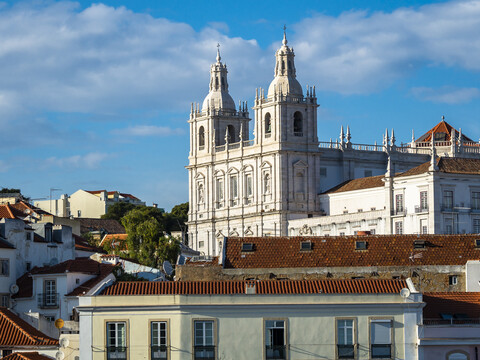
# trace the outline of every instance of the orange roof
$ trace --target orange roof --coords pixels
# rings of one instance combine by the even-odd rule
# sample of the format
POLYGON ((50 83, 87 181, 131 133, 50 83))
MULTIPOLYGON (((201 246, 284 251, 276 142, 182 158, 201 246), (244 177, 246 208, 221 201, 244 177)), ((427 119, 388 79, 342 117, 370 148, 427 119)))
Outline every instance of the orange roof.
POLYGON ((30 204, 22 200, 16 203, 11 205, 11 206, 19 211, 21 211, 25 215, 29 215, 33 212, 38 214, 47 215, 51 215, 51 214, 42 209, 41 209, 30 204))
MULTIPOLYGON (((480 250, 475 247, 475 240, 480 239, 480 235, 470 234, 456 235, 377 235, 334 237, 252 237, 243 238, 237 237, 227 238, 224 244, 225 248, 225 255, 224 268, 287 268, 320 267, 382 266, 462 265, 469 260, 480 260, 480 250), (355 250, 357 240, 367 242, 367 250, 355 250), (425 240, 425 249, 414 249, 415 240, 425 240), (253 251, 241 251, 243 243, 253 243, 253 251), (311 241, 311 250, 301 250, 301 242, 311 241), (416 253, 422 253, 418 257, 413 257, 416 253)), ((201 263, 191 262, 183 266, 194 266, 201 263)))
POLYGON ((254 293, 264 295, 297 294, 317 294, 321 293, 332 294, 346 293, 359 294, 398 293, 403 288, 408 287, 405 280, 356 279, 349 279, 337 280, 329 279, 327 280, 286 280, 280 281, 276 280, 254 281, 187 281, 165 282, 148 282, 144 281, 126 282, 119 282, 107 288, 103 291, 102 295, 215 295, 224 295, 245 294, 247 285, 255 285, 256 289, 254 293))
MULTIPOLYGON (((452 130, 455 131, 455 135, 458 139, 459 132, 455 129, 450 124, 443 120, 440 122, 426 133, 420 137, 415 141, 416 143, 423 142, 431 142, 432 132, 435 134, 435 141, 451 141, 451 136, 452 130)), ((465 141, 472 142, 472 140, 466 136, 462 134, 462 140, 465 141)))
POLYGON ((381 180, 384 178, 384 175, 377 176, 367 177, 349 180, 334 187, 326 191, 325 194, 330 193, 336 193, 349 191, 366 189, 378 187, 383 187, 385 183, 381 180))
POLYGON ((13 213, 10 205, 8 204, 4 205, 0 205, 0 218, 15 219, 17 219, 16 218, 13 213))
POLYGON ((127 250, 127 246, 126 241, 128 237, 128 234, 106 234, 102 240, 99 245, 104 247, 107 243, 108 244, 113 248, 119 248, 119 250, 127 250))
POLYGON ((53 358, 42 355, 37 352, 16 352, 2 358, 2 360, 50 360, 53 358))
POLYGON ((75 242, 75 249, 81 251, 85 251, 97 253, 103 253, 104 255, 105 251, 104 250, 98 247, 90 245, 87 240, 82 237, 75 234, 72 234, 73 237, 75 242))
POLYGON ((58 346, 58 340, 49 337, 33 327, 5 307, 0 307, 0 346, 54 346, 58 346))
POLYGON ((426 304, 423 313, 425 319, 440 319, 442 314, 465 314, 469 319, 480 318, 480 292, 441 292, 439 293, 425 293, 423 296, 423 300, 426 304))
MULTIPOLYGON (((476 158, 472 159, 468 158, 453 158, 439 157, 436 159, 437 163, 439 172, 455 174, 461 174, 480 175, 480 159, 476 158)), ((430 163, 429 161, 418 166, 397 175, 397 177, 409 176, 413 175, 417 175, 425 173, 429 171, 430 163)))

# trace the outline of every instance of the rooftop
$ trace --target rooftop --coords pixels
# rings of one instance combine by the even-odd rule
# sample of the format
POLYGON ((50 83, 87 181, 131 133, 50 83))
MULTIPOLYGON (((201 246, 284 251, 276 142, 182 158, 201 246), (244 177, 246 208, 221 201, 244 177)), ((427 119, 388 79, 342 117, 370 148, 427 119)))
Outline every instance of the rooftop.
POLYGON ((50 360, 53 358, 43 355, 42 355, 37 352, 16 352, 2 358, 2 360, 50 360))
MULTIPOLYGON (((465 265, 468 260, 480 260, 480 248, 476 247, 475 240, 480 239, 480 235, 470 234, 457 235, 379 235, 328 237, 230 237, 225 240, 225 253, 224 268, 238 269, 243 268, 291 268, 314 267, 387 266, 457 265, 465 265), (364 241, 367 249, 356 249, 356 241, 364 241), (310 242, 309 249, 302 249, 302 243, 310 242), (251 251, 242 251, 243 244, 247 244, 251 251)), ((196 266, 196 262, 190 262, 185 266, 196 266)))
POLYGON ((423 300, 426 304, 426 305, 423 311, 424 319, 430 319, 447 320, 450 324, 450 320, 456 320, 461 321, 467 319, 480 319, 480 292, 440 292, 438 293, 425 293, 423 296, 423 300))
MULTIPOLYGON (((451 141, 451 135, 453 130, 457 139, 460 133, 455 129, 450 124, 443 120, 440 122, 427 132, 416 140, 415 143, 426 142, 431 142, 432 132, 435 134, 435 141, 451 141)), ((466 136, 462 134, 462 141, 472 142, 472 140, 466 136)))
POLYGON ((344 279, 346 280, 289 280, 241 281, 186 281, 164 282, 146 282, 142 281, 134 282, 119 282, 105 289, 101 295, 112 295, 116 296, 121 295, 225 295, 246 294, 246 286, 255 286, 255 293, 263 295, 298 294, 317 294, 321 293, 328 294, 398 294, 401 289, 408 287, 405 280, 356 279, 356 280, 344 279))
POLYGON ((38 330, 4 307, 0 307, 0 346, 58 346, 58 340, 49 337, 38 330))
POLYGON ((80 222, 80 233, 82 234, 94 231, 98 231, 109 234, 126 234, 125 228, 124 228, 119 221, 111 219, 84 218, 77 218, 76 221, 80 222))

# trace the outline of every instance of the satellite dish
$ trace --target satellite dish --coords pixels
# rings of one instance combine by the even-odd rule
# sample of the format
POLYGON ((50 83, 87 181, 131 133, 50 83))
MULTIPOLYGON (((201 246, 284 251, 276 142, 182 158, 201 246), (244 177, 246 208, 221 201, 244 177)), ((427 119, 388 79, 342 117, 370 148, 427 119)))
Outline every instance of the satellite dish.
POLYGON ((17 294, 19 291, 19 286, 15 283, 11 285, 9 291, 10 289, 10 293, 13 295, 17 294))
POLYGON ((169 276, 171 276, 173 274, 173 270, 174 270, 171 264, 168 260, 165 260, 163 263, 163 269, 165 273, 169 276))
POLYGON ((65 356, 63 352, 62 351, 58 351, 55 355, 55 358, 58 360, 63 360, 65 356))
POLYGON ((67 348, 69 345, 69 339, 65 337, 61 339, 60 342, 60 346, 63 348, 67 348))
POLYGON ((400 292, 400 296, 405 299, 409 297, 411 293, 409 289, 407 288, 403 288, 400 292))

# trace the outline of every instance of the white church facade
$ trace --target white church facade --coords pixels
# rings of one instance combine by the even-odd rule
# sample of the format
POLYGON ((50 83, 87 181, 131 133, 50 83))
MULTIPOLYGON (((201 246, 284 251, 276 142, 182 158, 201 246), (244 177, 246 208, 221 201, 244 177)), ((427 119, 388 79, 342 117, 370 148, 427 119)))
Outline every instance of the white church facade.
MULTIPOLYGON (((397 146, 394 132, 385 134, 383 144, 367 145, 352 144, 349 128, 344 132, 343 127, 338 141, 320 142, 317 136, 317 100, 315 88, 307 87, 305 93, 297 80, 293 48, 289 47, 284 33, 283 45, 277 50, 273 80, 266 94, 263 89, 257 89, 253 109, 255 113, 253 139, 249 139, 250 114, 246 103, 240 103, 238 109, 228 92, 227 69, 217 52, 217 62, 211 65, 209 92, 202 105, 192 104, 190 117, 189 190, 189 201, 190 205, 188 226, 189 244, 192 248, 208 255, 218 255, 225 236, 275 236, 298 235, 305 224, 310 228, 314 221, 326 215, 322 194, 341 183, 354 179, 382 175, 387 172, 387 165, 392 173, 403 172, 430 160, 431 151, 430 142, 422 138, 402 146, 397 146)), ((437 143, 437 152, 441 155, 461 152, 463 135, 454 131, 454 146, 448 145, 446 139, 434 138, 437 143)), ((463 151, 468 157, 478 157, 478 144, 464 142, 463 151)))

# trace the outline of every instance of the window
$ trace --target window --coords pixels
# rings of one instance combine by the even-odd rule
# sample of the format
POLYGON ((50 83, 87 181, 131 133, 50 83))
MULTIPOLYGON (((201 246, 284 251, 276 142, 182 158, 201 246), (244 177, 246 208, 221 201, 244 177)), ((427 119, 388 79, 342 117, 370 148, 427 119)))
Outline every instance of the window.
POLYGON ((395 197, 395 203, 396 213, 403 213, 404 209, 403 200, 403 194, 397 194, 395 197))
POLYGON ((312 242, 310 241, 302 241, 301 244, 301 250, 312 250, 312 242))
POLYGON ((455 352, 448 354, 447 359, 448 360, 468 360, 468 358, 466 354, 457 350, 455 352))
POLYGON ((423 234, 428 234, 428 220, 426 219, 421 219, 420 222, 420 233, 423 234))
POLYGON ((234 175, 230 176, 230 194, 231 206, 234 206, 238 204, 238 177, 237 175, 234 175))
POLYGON ((8 294, 0 294, 0 306, 9 308, 10 303, 10 295, 8 294))
POLYGON ((265 137, 269 137, 271 133, 271 117, 270 113, 267 113, 265 116, 265 137))
POLYGON ((31 269, 31 262, 26 262, 26 272, 29 272, 31 269))
POLYGON ((367 248, 367 242, 365 241, 356 241, 355 244, 355 250, 366 250, 367 248))
POLYGON ((234 143, 236 142, 235 133, 235 129, 233 125, 228 125, 227 128, 227 132, 228 142, 230 143, 234 143))
POLYGON ((480 219, 473 219, 473 233, 477 233, 476 234, 480 233, 480 219))
POLYGON ((77 213, 77 217, 81 217, 81 210, 78 210, 77 213))
POLYGON ((199 241, 198 246, 200 247, 198 248, 203 248, 204 246, 204 241, 199 241))
POLYGON ((202 125, 199 129, 198 142, 199 146, 199 150, 203 150, 205 146, 205 133, 204 128, 202 125))
POLYGON ((453 191, 449 190, 445 190, 443 194, 443 208, 446 209, 453 209, 453 191))
POLYGON ((9 263, 9 259, 0 259, 0 276, 9 276, 9 269, 10 271, 9 263))
POLYGON ((162 360, 167 359, 167 321, 156 321, 151 323, 151 360, 162 360))
POLYGON ((246 203, 248 204, 252 202, 253 192, 253 188, 252 175, 250 174, 246 174, 245 177, 245 191, 246 203))
POLYGON ((457 285, 458 283, 458 279, 457 275, 450 275, 449 278, 449 285, 457 285))
POLYGON ((421 191, 420 194, 420 211, 427 211, 428 209, 428 192, 426 191, 421 191))
POLYGON ((294 136, 303 136, 303 118, 302 113, 297 111, 297 112, 294 113, 294 136))
POLYGON ((214 321, 194 321, 194 359, 211 360, 215 359, 214 332, 214 321))
POLYGON ((337 359, 354 359, 355 357, 354 340, 353 323, 353 319, 337 319, 337 359))
POLYGON ((242 243, 242 246, 241 251, 244 252, 249 252, 254 251, 254 244, 252 243, 242 243))
POLYGON ((471 196, 472 198, 472 202, 471 206, 472 210, 480 210, 480 192, 472 192, 471 196))
POLYGON ((285 332, 285 321, 281 320, 265 320, 265 327, 266 355, 266 359, 286 359, 285 332))
POLYGON ((399 221, 397 222, 395 222, 395 234, 403 234, 403 222, 399 221))
POLYGON ((221 208, 223 206, 224 194, 224 188, 223 179, 221 178, 217 178, 216 181, 216 192, 217 208, 221 208))
POLYGON ((107 322, 107 359, 126 359, 126 322, 107 322))
POLYGON ((371 320, 370 326, 370 330, 371 358, 391 358, 392 350, 392 320, 375 319, 377 320, 371 320))
POLYGON ((56 281, 54 280, 45 280, 44 283, 44 292, 42 302, 43 307, 56 307, 58 304, 57 300, 58 300, 57 294, 56 291, 56 281))

